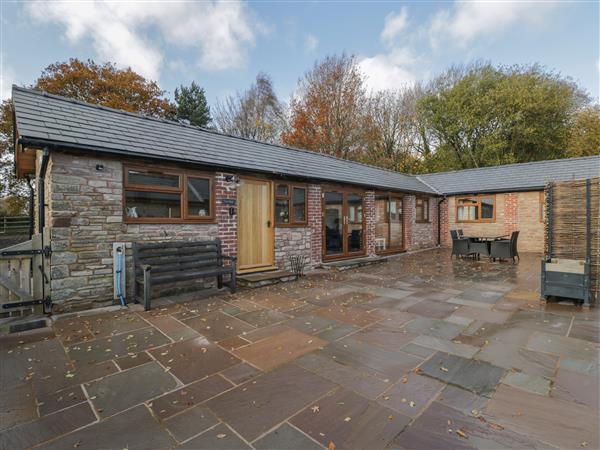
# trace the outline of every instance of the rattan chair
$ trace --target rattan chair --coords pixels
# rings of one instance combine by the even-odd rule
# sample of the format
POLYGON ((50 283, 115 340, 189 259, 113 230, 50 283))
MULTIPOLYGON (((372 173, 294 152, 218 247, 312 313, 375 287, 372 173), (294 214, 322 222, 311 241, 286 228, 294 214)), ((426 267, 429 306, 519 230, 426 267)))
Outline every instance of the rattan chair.
POLYGON ((450 230, 452 241, 452 248, 451 257, 455 255, 458 256, 472 255, 476 254, 470 249, 470 239, 460 238, 457 230, 450 230))
POLYGON ((491 258, 495 260, 496 259, 502 260, 503 259, 512 259, 513 263, 520 259, 517 248, 517 243, 518 239, 519 231, 514 231, 511 235, 510 239, 504 239, 498 240, 491 242, 490 253, 491 258))

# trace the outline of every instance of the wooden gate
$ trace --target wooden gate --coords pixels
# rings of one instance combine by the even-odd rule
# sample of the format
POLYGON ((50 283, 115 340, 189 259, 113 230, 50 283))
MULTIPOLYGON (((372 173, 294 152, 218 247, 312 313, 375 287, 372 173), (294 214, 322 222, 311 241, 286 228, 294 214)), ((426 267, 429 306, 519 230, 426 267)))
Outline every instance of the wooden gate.
POLYGON ((50 267, 49 260, 51 252, 49 245, 44 246, 44 242, 50 243, 42 234, 35 234, 31 240, 0 250, 0 317, 10 316, 16 313, 22 313, 26 310, 32 310, 37 313, 43 313, 50 312, 51 301, 50 294, 50 267))

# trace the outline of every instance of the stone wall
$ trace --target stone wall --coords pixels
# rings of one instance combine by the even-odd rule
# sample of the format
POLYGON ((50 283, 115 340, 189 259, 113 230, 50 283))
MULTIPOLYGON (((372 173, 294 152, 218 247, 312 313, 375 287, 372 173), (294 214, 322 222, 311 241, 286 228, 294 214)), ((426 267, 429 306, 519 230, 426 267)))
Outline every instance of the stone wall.
POLYGON ((406 250, 416 250, 435 247, 437 244, 438 213, 437 206, 438 199, 434 197, 429 197, 429 221, 425 222, 416 222, 416 210, 415 206, 416 198, 414 195, 404 197, 405 201, 404 206, 409 222, 410 232, 406 234, 407 238, 407 243, 411 246, 406 250))
MULTIPOLYGON (((66 310, 87 308, 113 303, 113 272, 112 243, 117 242, 129 243, 142 241, 191 240, 214 239, 221 235, 228 236, 229 226, 219 229, 218 224, 124 224, 122 215, 123 175, 121 162, 105 158, 81 156, 55 152, 51 155, 52 169, 47 176, 52 187, 47 210, 50 217, 52 246, 51 269, 52 298, 59 308, 66 310), (95 170, 98 163, 103 165, 102 171, 95 170)), ((127 293, 130 298, 134 289, 133 264, 130 245, 127 246, 127 293)))
POLYGON ((277 227, 275 230, 275 262, 278 268, 282 270, 291 270, 291 266, 290 255, 302 256, 306 262, 306 269, 313 266, 311 248, 312 231, 310 227, 277 227))
POLYGON ((495 194, 496 202, 496 217, 494 222, 476 223, 456 222, 456 196, 450 197, 443 203, 447 203, 447 226, 443 224, 442 241, 443 245, 450 246, 451 242, 449 230, 454 229, 462 229, 465 235, 482 236, 498 236, 508 234, 515 230, 519 231, 518 249, 522 252, 543 252, 543 238, 544 228, 543 223, 540 219, 541 198, 539 190, 531 192, 505 193, 495 194))

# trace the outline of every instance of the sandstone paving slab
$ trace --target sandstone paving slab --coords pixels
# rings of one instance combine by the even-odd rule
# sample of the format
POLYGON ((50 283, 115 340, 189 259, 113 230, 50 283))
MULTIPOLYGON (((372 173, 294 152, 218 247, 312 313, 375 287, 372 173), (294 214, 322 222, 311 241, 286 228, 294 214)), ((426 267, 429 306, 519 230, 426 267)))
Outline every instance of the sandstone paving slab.
POLYGON ((550 390, 550 380, 539 376, 528 375, 528 374, 521 372, 508 372, 502 382, 508 385, 534 394, 543 395, 548 395, 550 390))
POLYGON ((399 298, 384 296, 379 296, 368 302, 364 303, 364 307, 377 308, 383 308, 403 312, 401 311, 405 311, 412 306, 422 301, 423 298, 411 295, 405 297, 399 298))
POLYGON ((315 313, 320 316, 339 321, 339 322, 346 323, 360 327, 364 327, 376 322, 383 317, 376 312, 368 312, 358 308, 339 306, 332 306, 315 310, 315 313))
POLYGON ((492 304, 501 298, 504 294, 503 292, 491 291, 493 290, 465 289, 458 297, 468 300, 484 303, 492 304))
POLYGON ((28 382, 27 383, 19 384, 7 389, 0 390, 0 431, 12 427, 17 424, 30 421, 38 417, 36 403, 31 384, 32 383, 28 382))
POLYGON ((403 311, 385 309, 381 309, 378 311, 379 315, 383 317, 379 324, 390 327, 394 327, 399 328, 403 327, 403 325, 417 317, 416 315, 403 311))
POLYGON ((356 307, 360 308, 364 304, 377 297, 377 295, 370 293, 366 292, 354 291, 350 291, 352 292, 345 293, 329 299, 328 304, 321 306, 337 306, 356 307))
POLYGON ((552 397, 584 405, 595 411, 600 410, 600 380, 598 376, 592 376, 566 370, 561 367, 558 371, 551 392, 552 397))
POLYGON ((474 319, 460 315, 455 311, 455 312, 444 319, 445 321, 466 327, 468 327, 474 320, 474 319))
POLYGON ((599 377, 600 375, 600 362, 597 360, 583 360, 573 359, 566 357, 560 358, 560 368, 573 372, 599 377))
POLYGON ((574 359, 589 360, 598 360, 598 351, 600 347, 598 345, 588 341, 574 338, 561 336, 540 332, 535 332, 531 337, 526 347, 528 349, 545 353, 549 353, 574 359))
POLYGON ((99 338, 105 337, 132 331, 138 329, 147 327, 148 325, 140 316, 135 313, 123 311, 110 312, 81 317, 86 326, 94 337, 99 338))
POLYGON ((247 299, 263 308, 281 312, 291 311, 303 305, 303 302, 292 298, 284 294, 266 292, 263 296, 262 294, 250 295, 247 299))
POLYGON ((482 338, 490 342, 503 342, 509 344, 517 344, 522 347, 525 346, 534 331, 524 328, 518 328, 505 324, 489 323, 480 321, 476 321, 462 333, 482 338))
POLYGON ((462 306, 454 312, 458 316, 460 316, 489 323, 504 323, 513 315, 509 312, 498 311, 481 308, 477 308, 469 306, 462 306))
POLYGON ((88 364, 92 364, 140 352, 153 347, 161 346, 170 342, 168 338, 154 328, 150 327, 125 333, 115 336, 95 340, 69 346, 67 350, 69 358, 78 366, 82 366, 88 364))
POLYGON ((394 437, 404 429, 410 420, 408 417, 384 407, 353 392, 341 388, 312 403, 300 413, 290 419, 292 424, 325 446, 331 447, 332 442, 336 448, 367 449, 384 449, 394 437))
POLYGON ((598 429, 599 418, 598 413, 582 405, 553 398, 529 393, 506 385, 500 385, 484 411, 485 417, 500 424, 519 432, 548 443, 557 447, 570 449, 586 447, 593 448, 598 448, 600 444, 598 429))
POLYGON ((413 333, 421 334, 435 337, 437 338, 450 340, 457 336, 464 328, 464 326, 451 323, 436 319, 419 317, 405 324, 405 328, 409 331, 413 333))
POLYGON ((571 324, 571 318, 542 311, 521 310, 516 312, 512 316, 507 322, 510 326, 524 328, 529 330, 565 336, 567 333, 571 324))
POLYGON ((414 333, 410 333, 406 329, 386 326, 386 325, 375 324, 371 326, 353 334, 352 337, 361 341, 374 345, 392 350, 396 350, 412 341, 418 335, 414 333))
POLYGON ((430 348, 435 350, 455 354, 467 358, 473 357, 481 349, 478 347, 461 343, 450 341, 427 335, 419 335, 411 342, 417 345, 430 348))
POLYGON ((263 371, 267 371, 291 361, 300 356, 322 347, 328 344, 328 342, 317 337, 292 329, 273 336, 233 351, 234 354, 239 358, 249 362, 263 371))
POLYGON ((91 423, 97 420, 91 408, 90 404, 86 402, 54 413, 29 422, 18 425, 4 431, 0 435, 0 449, 20 450, 37 445, 91 423))
POLYGON ((178 449, 185 450, 213 450, 217 449, 240 450, 251 449, 251 447, 238 436, 228 427, 222 423, 181 445, 178 449))
POLYGON ((230 338, 217 342, 219 346, 220 346, 226 350, 231 351, 237 348, 242 347, 250 343, 251 342, 239 336, 235 336, 230 338))
POLYGON ((168 315, 161 316, 146 316, 145 319, 171 339, 175 341, 183 340, 197 337, 199 333, 183 323, 168 315))
POLYGON ((526 349, 517 344, 512 344, 500 341, 496 341, 486 346, 477 354, 477 358, 483 361, 487 361, 498 366, 508 369, 515 369, 531 376, 538 376, 548 378, 554 377, 558 362, 558 356, 526 349))
POLYGON ((86 389, 91 400, 98 413, 101 417, 107 417, 150 399, 157 397, 177 387, 177 381, 156 362, 151 362, 146 364, 121 372, 87 384, 86 389))
POLYGON ((318 337, 327 341, 334 341, 342 338, 360 329, 360 328, 354 325, 343 323, 335 325, 331 325, 326 328, 322 331, 317 334, 318 337))
POLYGON ((360 370, 382 379, 387 379, 393 382, 422 362, 420 358, 399 351, 392 351, 379 347, 365 343, 350 336, 339 341, 334 342, 321 350, 324 354, 332 358, 337 362, 360 370))
POLYGON ((52 413, 75 405, 87 401, 87 398, 80 385, 76 385, 69 388, 50 394, 37 395, 37 404, 40 416, 44 416, 52 413))
POLYGON ((215 311, 207 314, 198 316, 190 319, 183 320, 184 323, 207 338, 213 341, 219 341, 254 330, 255 327, 235 317, 223 313, 219 311, 215 311))
POLYGON ((320 352, 313 352, 300 358, 295 361, 296 364, 322 377, 332 381, 369 399, 374 399, 390 387, 392 383, 388 380, 386 381, 358 368, 340 364, 330 357, 320 352))
POLYGON ((87 327, 82 317, 77 317, 75 318, 62 319, 54 322, 53 327, 56 334, 64 345, 68 345, 90 340, 96 338, 87 327))
POLYGON ((291 320, 285 322, 285 326, 293 328, 301 332, 309 334, 317 334, 322 332, 329 328, 342 324, 342 322, 332 318, 327 317, 320 315, 311 314, 307 315, 300 315, 291 320))
POLYGON ((262 327, 288 319, 288 316, 280 312, 274 310, 266 309, 262 309, 260 310, 251 311, 238 314, 236 317, 256 327, 262 327))
POLYGON ((466 415, 477 415, 482 410, 489 400, 488 398, 473 393, 456 386, 451 385, 447 385, 441 392, 436 399, 436 401, 459 411, 466 415))
POLYGON ((304 433, 287 423, 284 423, 263 437, 257 440, 252 444, 255 449, 260 450, 317 450, 325 448, 310 438, 304 433))
POLYGON ((45 327, 24 331, 0 335, 0 352, 7 351, 17 348, 20 348, 36 342, 51 340, 57 337, 53 328, 47 326, 45 327))
POLYGON ((424 300, 406 309, 407 312, 430 318, 442 319, 446 317, 456 311, 455 305, 449 303, 438 301, 428 300, 424 300))
POLYGON ((597 319, 589 318, 582 319, 574 319, 571 329, 569 333, 569 337, 578 338, 578 339, 587 340, 596 343, 600 343, 600 324, 597 319))
POLYGON ((431 406, 407 429, 393 440, 395 444, 403 448, 423 450, 440 449, 475 449, 525 448, 544 449, 551 447, 524 434, 520 434, 502 427, 497 427, 477 418, 459 413, 460 412, 438 402, 433 402, 431 406))
POLYGON ((182 442, 218 424, 219 421, 208 408, 198 405, 184 411, 164 421, 164 425, 170 432, 174 436, 177 441, 182 442))
MULTIPOLYGON (((243 339, 252 342, 256 342, 263 339, 267 338, 285 331, 292 329, 292 325, 288 326, 292 321, 285 321, 287 322, 274 324, 245 333, 243 333, 243 339)), ((301 331, 298 327, 293 327, 301 331)))
POLYGON ((125 448, 134 449, 163 449, 172 448, 176 442, 170 437, 166 430, 162 429, 152 417, 146 406, 140 405, 102 421, 62 437, 48 444, 44 445, 43 449, 54 450, 76 449, 111 450, 121 450, 125 448))
POLYGON ((130 368, 138 366, 146 363, 152 361, 152 359, 147 352, 142 352, 122 357, 116 359, 115 362, 121 370, 126 370, 130 368))
POLYGON ((241 363, 231 367, 221 372, 221 375, 236 384, 241 384, 263 373, 258 369, 246 363, 241 363))
POLYGON ((420 368, 423 374, 437 379, 447 383, 455 385, 481 396, 489 397, 493 392, 505 373, 504 369, 486 362, 469 359, 446 353, 439 352, 426 361, 420 368))
POLYGON ((266 374, 260 376, 249 382, 210 400, 206 404, 216 415, 230 425, 248 441, 252 441, 275 426, 334 388, 335 384, 295 365, 286 365, 266 374))
POLYGON ((445 384, 435 379, 413 373, 409 373, 393 386, 378 397, 378 402, 382 405, 412 418, 416 416, 428 406, 429 402, 435 398, 443 388, 445 384))
POLYGON ((413 294, 413 290, 400 289, 384 287, 375 287, 373 288, 369 288, 365 289, 365 293, 366 292, 377 295, 378 296, 390 298, 398 300, 401 300, 413 294))
POLYGON ((151 355, 156 359, 164 366, 170 368, 170 372, 185 384, 189 383, 221 371, 225 369, 241 362, 238 358, 214 344, 201 337, 193 339, 179 342, 171 344, 158 348, 150 350, 151 355))
POLYGON ((468 306, 480 308, 485 308, 490 310, 494 307, 494 303, 488 303, 471 300, 466 299, 459 297, 453 297, 449 299, 448 298, 447 302, 452 303, 458 305, 468 306))
POLYGON ((412 342, 400 348, 400 350, 411 355, 416 356, 423 359, 426 359, 433 355, 437 350, 426 347, 420 346, 412 342))
POLYGON ((208 377, 194 382, 176 390, 155 399, 148 403, 155 416, 162 420, 166 419, 189 408, 202 403, 208 399, 216 396, 233 387, 233 384, 219 375, 212 375, 208 377))

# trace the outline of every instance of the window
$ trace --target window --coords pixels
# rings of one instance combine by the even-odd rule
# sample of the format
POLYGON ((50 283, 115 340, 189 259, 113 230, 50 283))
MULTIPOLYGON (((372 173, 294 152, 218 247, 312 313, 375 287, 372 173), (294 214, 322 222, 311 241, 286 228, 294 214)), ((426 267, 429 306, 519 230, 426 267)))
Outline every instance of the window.
POLYGON ((290 226, 305 225, 307 222, 307 212, 306 187, 297 185, 285 184, 277 184, 275 190, 275 221, 278 226, 290 226))
POLYGON ((124 216, 125 222, 134 223, 157 223, 211 221, 214 219, 214 209, 212 195, 212 180, 211 176, 185 171, 180 172, 156 170, 151 168, 124 167, 124 216))
POLYGON ((491 195, 478 195, 476 196, 457 198, 456 203, 456 218, 457 222, 495 222, 495 196, 491 195))
POLYGON ((429 198, 416 198, 416 222, 429 222, 429 198))
POLYGON ((385 252, 402 250, 403 246, 403 233, 402 198, 394 196, 390 194, 378 194, 375 198, 375 247, 377 252, 385 252))

